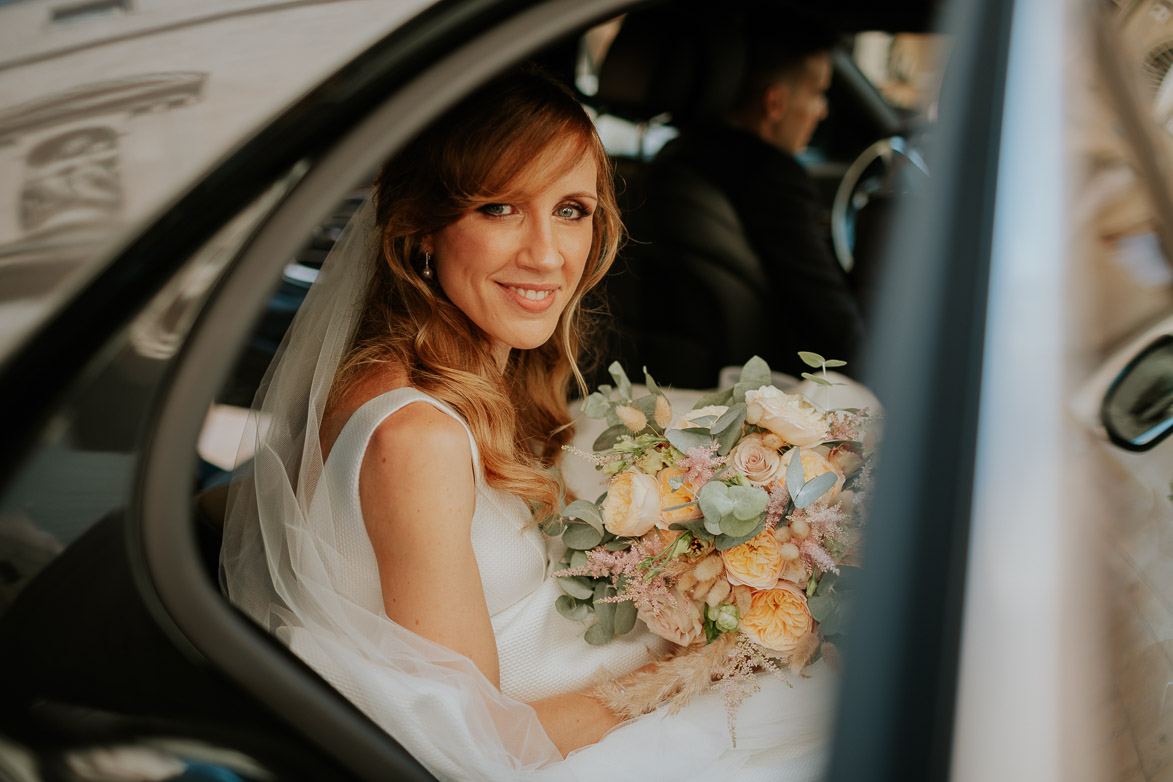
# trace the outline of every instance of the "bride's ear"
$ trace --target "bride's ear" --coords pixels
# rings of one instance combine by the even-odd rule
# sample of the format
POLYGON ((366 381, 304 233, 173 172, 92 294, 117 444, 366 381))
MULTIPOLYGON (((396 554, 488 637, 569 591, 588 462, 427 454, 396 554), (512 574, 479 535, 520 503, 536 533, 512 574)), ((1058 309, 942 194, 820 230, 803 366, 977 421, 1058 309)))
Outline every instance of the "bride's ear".
POLYGON ((429 233, 424 235, 420 239, 420 243, 419 245, 420 251, 429 254, 434 254, 434 249, 433 234, 429 233))

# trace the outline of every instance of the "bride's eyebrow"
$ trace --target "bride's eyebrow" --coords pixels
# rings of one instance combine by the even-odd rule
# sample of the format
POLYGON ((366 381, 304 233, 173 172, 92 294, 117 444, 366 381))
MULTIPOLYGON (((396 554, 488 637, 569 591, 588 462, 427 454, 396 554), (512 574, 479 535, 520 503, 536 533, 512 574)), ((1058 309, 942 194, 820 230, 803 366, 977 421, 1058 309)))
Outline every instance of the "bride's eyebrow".
POLYGON ((598 201, 598 197, 595 192, 582 192, 566 194, 563 198, 566 199, 581 199, 598 201))

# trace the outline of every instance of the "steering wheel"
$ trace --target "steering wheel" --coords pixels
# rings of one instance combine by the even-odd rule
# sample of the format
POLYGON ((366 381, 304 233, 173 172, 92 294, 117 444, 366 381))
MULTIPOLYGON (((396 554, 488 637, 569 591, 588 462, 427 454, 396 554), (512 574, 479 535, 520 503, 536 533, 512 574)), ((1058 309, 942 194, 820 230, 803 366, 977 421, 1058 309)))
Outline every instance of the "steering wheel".
POLYGON ((894 136, 877 141, 862 152, 850 166, 838 186, 832 207, 831 218, 831 232, 834 251, 838 260, 845 271, 850 272, 855 266, 856 217, 874 198, 903 194, 921 179, 927 179, 929 172, 922 156, 904 137, 894 136))

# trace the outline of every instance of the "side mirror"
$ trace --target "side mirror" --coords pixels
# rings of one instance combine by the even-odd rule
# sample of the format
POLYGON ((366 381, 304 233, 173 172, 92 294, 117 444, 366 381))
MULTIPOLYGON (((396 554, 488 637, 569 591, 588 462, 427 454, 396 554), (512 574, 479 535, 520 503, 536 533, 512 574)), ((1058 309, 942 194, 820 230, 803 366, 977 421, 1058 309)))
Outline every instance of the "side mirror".
POLYGON ((1132 451, 1146 451, 1158 444, 1173 431, 1173 335, 1167 334, 1156 339, 1135 356, 1113 381, 1104 396, 1100 413, 1102 422, 1111 441, 1122 448, 1132 451))

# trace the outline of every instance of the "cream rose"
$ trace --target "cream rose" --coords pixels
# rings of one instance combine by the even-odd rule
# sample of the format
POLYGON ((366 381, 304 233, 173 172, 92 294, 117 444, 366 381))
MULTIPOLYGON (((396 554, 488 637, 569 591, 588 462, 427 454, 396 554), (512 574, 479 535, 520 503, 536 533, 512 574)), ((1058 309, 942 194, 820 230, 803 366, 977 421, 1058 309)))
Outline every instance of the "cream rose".
POLYGON ((626 537, 637 537, 649 531, 660 517, 660 497, 656 479, 637 470, 627 470, 616 475, 610 483, 607 496, 603 504, 604 527, 615 535, 626 537))
POLYGON ((725 568, 726 578, 734 585, 742 585, 760 589, 772 587, 778 580, 784 564, 781 552, 781 545, 771 531, 765 530, 749 541, 720 552, 725 568))
POLYGON ((747 407, 746 421, 775 433, 789 443, 801 446, 807 446, 822 442, 828 437, 828 427, 821 414, 801 396, 787 394, 772 386, 765 386, 746 392, 745 398, 747 407))
POLYGON ((714 416, 714 421, 728 411, 728 406, 722 405, 708 405, 688 412, 676 418, 668 427, 672 429, 701 428, 711 428, 711 424, 700 424, 694 423, 696 420, 708 416, 714 416))
POLYGON ((750 640, 760 645, 770 652, 784 658, 799 648, 804 637, 813 630, 814 625, 805 594, 798 586, 790 582, 779 580, 774 588, 753 592, 750 610, 742 614, 740 628, 750 640))
POLYGON ((669 484, 669 480, 674 477, 683 475, 685 471, 678 467, 670 467, 660 471, 657 475, 661 512, 656 523, 659 528, 667 530, 671 524, 700 518, 704 516, 698 505, 668 511, 663 509, 695 501, 695 494, 687 484, 682 483, 678 489, 673 490, 669 484))
MULTIPOLYGON (((836 484, 823 495, 823 499, 829 500, 834 498, 845 484, 845 476, 831 462, 828 458, 818 451, 810 449, 800 449, 804 476, 805 481, 809 481, 821 474, 831 472, 836 476, 836 484)), ((788 468, 796 449, 788 449, 781 457, 784 472, 788 468)))
POLYGON ((770 448, 765 441, 765 436, 756 433, 745 436, 730 453, 732 465, 754 485, 765 486, 783 478, 784 470, 781 453, 775 448, 770 448))
POLYGON ((686 597, 677 589, 673 588, 670 592, 672 599, 664 597, 654 598, 653 602, 659 609, 658 615, 649 607, 640 607, 637 612, 638 618, 645 622, 651 632, 660 637, 680 646, 686 646, 703 636, 703 618, 700 610, 692 600, 686 597))

